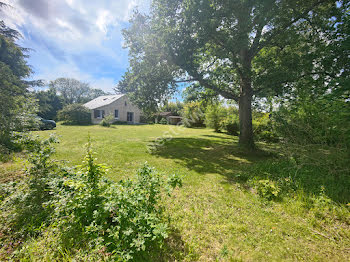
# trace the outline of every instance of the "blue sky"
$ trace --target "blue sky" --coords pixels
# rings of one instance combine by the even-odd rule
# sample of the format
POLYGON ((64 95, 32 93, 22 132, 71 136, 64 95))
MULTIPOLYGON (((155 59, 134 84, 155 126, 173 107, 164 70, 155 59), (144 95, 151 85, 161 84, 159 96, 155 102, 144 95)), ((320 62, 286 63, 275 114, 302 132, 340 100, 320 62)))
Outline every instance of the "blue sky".
POLYGON ((23 37, 19 42, 21 46, 33 49, 28 60, 34 71, 32 78, 36 79, 53 80, 59 77, 72 77, 90 83, 91 87, 103 89, 105 91, 111 91, 128 67, 128 61, 127 50, 123 49, 123 41, 121 30, 128 26, 128 22, 133 10, 137 8, 142 12, 148 12, 151 0, 100 0, 96 1, 68 0, 2 0, 13 7, 3 9, 0 13, 0 19, 5 21, 7 25, 20 31, 23 37))

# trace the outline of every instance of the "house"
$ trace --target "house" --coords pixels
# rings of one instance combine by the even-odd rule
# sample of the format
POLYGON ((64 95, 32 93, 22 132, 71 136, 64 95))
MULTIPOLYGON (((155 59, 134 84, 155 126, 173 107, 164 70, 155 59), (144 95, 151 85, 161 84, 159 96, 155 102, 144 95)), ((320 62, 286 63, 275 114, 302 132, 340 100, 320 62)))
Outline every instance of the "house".
POLYGON ((140 123, 141 110, 130 102, 126 95, 120 94, 122 95, 111 95, 101 96, 94 99, 84 104, 84 106, 91 110, 91 119, 93 124, 98 124, 105 116, 112 115, 116 121, 122 121, 130 123, 140 123))
POLYGON ((159 122, 160 118, 161 120, 162 118, 167 120, 168 124, 176 125, 180 123, 182 123, 182 117, 174 115, 172 112, 161 112, 157 114, 156 115, 156 122, 159 122))

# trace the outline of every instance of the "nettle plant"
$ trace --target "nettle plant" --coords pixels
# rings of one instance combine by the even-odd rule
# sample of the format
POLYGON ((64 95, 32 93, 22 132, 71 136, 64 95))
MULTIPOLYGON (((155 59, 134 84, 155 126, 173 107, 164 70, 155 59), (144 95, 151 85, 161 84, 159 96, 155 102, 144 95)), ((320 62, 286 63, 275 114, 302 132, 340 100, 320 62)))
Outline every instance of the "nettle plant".
POLYGON ((159 246, 167 236, 168 228, 163 216, 164 209, 161 205, 162 198, 166 193, 170 194, 174 188, 181 185, 181 179, 176 174, 166 178, 157 172, 146 163, 143 167, 139 169, 135 180, 129 179, 114 183, 102 177, 106 172, 106 167, 95 163, 94 155, 91 149, 90 143, 88 143, 85 160, 77 175, 64 180, 65 191, 61 191, 61 198, 56 208, 58 210, 57 217, 62 219, 60 225, 63 238, 66 248, 88 241, 98 249, 107 251, 109 255, 116 259, 129 260, 148 253, 150 246, 159 246))
POLYGON ((50 186, 51 180, 58 172, 56 163, 49 158, 56 151, 51 144, 57 143, 57 139, 53 135, 44 140, 39 140, 38 136, 33 136, 21 133, 18 133, 16 143, 21 144, 28 156, 28 163, 23 180, 17 183, 11 183, 2 187, 6 188, 6 192, 1 203, 1 210, 3 210, 2 218, 6 220, 6 222, 9 227, 5 228, 15 232, 11 232, 17 234, 22 238, 28 236, 33 236, 39 233, 41 227, 49 221, 52 210, 50 203, 53 198, 50 186))
POLYGON ((1 203, 1 207, 7 219, 1 220, 1 228, 8 227, 12 236, 20 233, 18 238, 24 242, 23 248, 13 255, 22 259, 26 258, 27 236, 39 241, 44 232, 54 232, 55 237, 50 240, 58 249, 50 252, 57 253, 57 256, 62 256, 62 250, 68 250, 72 252, 84 249, 118 261, 122 260, 141 259, 149 255, 151 249, 161 247, 164 240, 167 236, 168 228, 162 203, 165 196, 169 196, 174 188, 183 184, 178 175, 164 176, 146 164, 139 169, 135 178, 124 180, 116 183, 103 178, 107 171, 106 166, 96 163, 89 138, 86 155, 82 165, 72 169, 60 166, 55 161, 49 160, 54 150, 51 144, 57 142, 53 136, 43 141, 36 139, 22 138, 29 151, 29 159, 28 178, 12 187, 1 203))

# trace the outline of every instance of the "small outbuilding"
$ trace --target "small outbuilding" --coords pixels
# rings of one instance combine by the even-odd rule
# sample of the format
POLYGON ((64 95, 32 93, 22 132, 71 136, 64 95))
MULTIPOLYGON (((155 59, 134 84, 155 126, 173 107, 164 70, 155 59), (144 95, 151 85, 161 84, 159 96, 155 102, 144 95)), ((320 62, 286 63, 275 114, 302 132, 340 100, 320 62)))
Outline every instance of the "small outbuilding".
POLYGON ((116 121, 121 121, 126 122, 132 124, 136 123, 140 123, 141 110, 136 106, 131 103, 126 95, 122 94, 118 95, 111 95, 101 96, 94 99, 84 104, 84 106, 91 110, 91 119, 93 124, 97 124, 101 122, 103 118, 109 115, 112 115, 116 121))
POLYGON ((162 119, 166 119, 167 123, 172 125, 176 125, 182 122, 182 117, 174 115, 172 112, 161 112, 156 114, 155 113, 156 118, 156 122, 159 122, 161 118, 162 119))

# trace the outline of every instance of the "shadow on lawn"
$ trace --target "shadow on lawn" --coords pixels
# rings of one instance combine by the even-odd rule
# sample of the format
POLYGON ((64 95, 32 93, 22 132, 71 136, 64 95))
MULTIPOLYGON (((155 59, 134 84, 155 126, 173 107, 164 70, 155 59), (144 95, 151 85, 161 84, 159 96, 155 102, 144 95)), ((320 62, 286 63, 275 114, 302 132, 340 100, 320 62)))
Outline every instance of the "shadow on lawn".
POLYGON ((153 154, 166 158, 173 159, 180 162, 190 169, 202 174, 211 173, 218 173, 226 177, 230 181, 234 179, 239 172, 243 170, 246 166, 261 160, 265 160, 272 157, 273 153, 271 152, 260 150, 253 152, 248 152, 241 150, 238 146, 236 141, 232 138, 210 135, 203 135, 209 138, 174 138, 168 141, 162 146, 158 147, 153 154))
POLYGON ((175 160, 190 169, 202 174, 213 173, 217 173, 226 177, 227 183, 240 183, 246 188, 248 180, 252 178, 279 181, 292 178, 295 183, 292 187, 300 189, 305 192, 318 195, 323 186, 325 189, 325 193, 334 201, 340 203, 348 203, 350 200, 350 196, 348 188, 350 188, 350 181, 347 174, 340 174, 336 176, 332 176, 325 170, 321 170, 312 166, 304 166, 300 169, 296 168, 288 159, 277 158, 276 147, 268 144, 263 146, 264 150, 260 150, 253 152, 244 151, 239 148, 236 140, 225 137, 214 135, 205 135, 199 138, 183 138, 185 137, 174 138, 168 141, 162 146, 158 147, 153 154, 162 157, 175 160))

